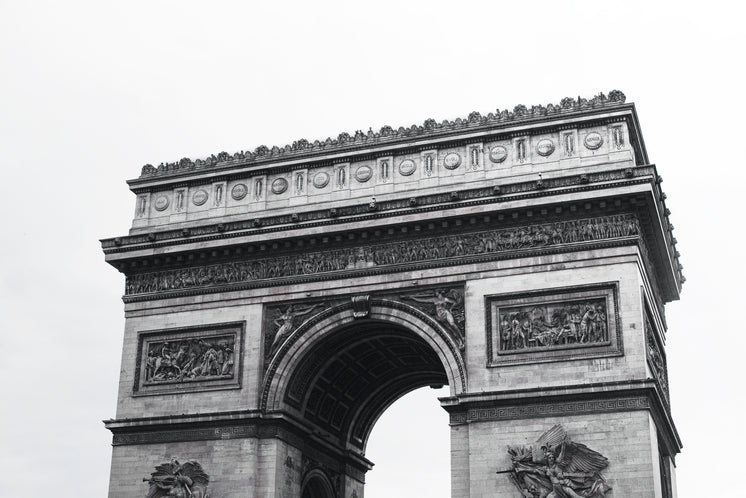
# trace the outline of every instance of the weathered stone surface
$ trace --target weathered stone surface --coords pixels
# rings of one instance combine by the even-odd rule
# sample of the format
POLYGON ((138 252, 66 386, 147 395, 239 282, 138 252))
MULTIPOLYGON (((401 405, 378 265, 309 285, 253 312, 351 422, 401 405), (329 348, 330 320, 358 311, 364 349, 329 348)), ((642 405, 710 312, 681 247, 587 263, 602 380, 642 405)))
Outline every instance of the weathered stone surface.
POLYGON ((564 99, 558 105, 525 107, 438 124, 430 119, 421 126, 340 135, 334 140, 297 143, 144 168, 141 177, 129 183, 135 195, 135 218, 129 235, 101 241, 108 262, 125 274, 125 334, 116 418, 105 423, 114 436, 110 497, 144 495, 149 484, 178 491, 188 480, 159 474, 144 484, 142 479, 173 458, 198 462, 209 479, 210 496, 300 497, 308 495, 363 498, 365 474, 373 466, 364 456, 368 434, 383 410, 404 393, 421 386, 449 384, 451 395, 440 400, 450 415, 452 492, 453 497, 546 496, 552 483, 565 495, 665 497, 672 461, 682 447, 671 418, 665 352, 665 303, 678 298, 683 278, 658 170, 649 163, 634 110, 619 91, 592 99, 564 99), (535 442, 560 423, 566 438, 552 444, 553 464, 535 442), (567 454, 581 452, 597 464, 585 469, 567 454), (506 445, 532 447, 531 452, 506 453, 506 445))

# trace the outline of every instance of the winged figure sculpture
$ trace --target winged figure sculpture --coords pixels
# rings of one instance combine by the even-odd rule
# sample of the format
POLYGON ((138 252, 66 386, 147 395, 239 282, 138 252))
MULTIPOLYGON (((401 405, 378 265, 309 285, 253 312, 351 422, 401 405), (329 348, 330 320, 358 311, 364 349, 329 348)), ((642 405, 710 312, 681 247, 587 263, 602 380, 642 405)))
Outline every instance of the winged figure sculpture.
POLYGON ((526 498, 603 498, 611 488, 599 473, 609 465, 606 457, 582 444, 571 441, 562 425, 557 424, 547 431, 532 445, 508 446, 508 452, 512 461, 512 469, 504 472, 508 474, 514 484, 526 498))
POLYGON ((150 478, 144 478, 143 481, 148 482, 150 487, 146 498, 160 498, 164 497, 175 498, 209 498, 207 487, 209 483, 209 477, 203 470, 200 464, 195 461, 190 461, 180 464, 175 458, 170 462, 157 466, 150 478))

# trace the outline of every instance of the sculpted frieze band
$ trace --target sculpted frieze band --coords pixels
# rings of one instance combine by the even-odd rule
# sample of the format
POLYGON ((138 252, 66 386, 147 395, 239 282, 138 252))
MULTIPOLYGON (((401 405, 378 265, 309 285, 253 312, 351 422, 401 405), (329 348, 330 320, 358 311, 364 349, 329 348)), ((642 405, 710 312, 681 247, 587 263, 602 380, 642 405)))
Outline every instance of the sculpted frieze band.
POLYGON ((503 229, 419 239, 414 241, 396 242, 287 255, 236 262, 144 273, 128 276, 125 291, 126 295, 173 291, 184 289, 218 286, 278 278, 311 275, 348 270, 354 270, 376 266, 404 264, 466 256, 473 256, 548 247, 581 242, 598 241, 624 237, 634 237, 640 235, 639 220, 633 214, 626 214, 550 223, 529 225, 503 229))

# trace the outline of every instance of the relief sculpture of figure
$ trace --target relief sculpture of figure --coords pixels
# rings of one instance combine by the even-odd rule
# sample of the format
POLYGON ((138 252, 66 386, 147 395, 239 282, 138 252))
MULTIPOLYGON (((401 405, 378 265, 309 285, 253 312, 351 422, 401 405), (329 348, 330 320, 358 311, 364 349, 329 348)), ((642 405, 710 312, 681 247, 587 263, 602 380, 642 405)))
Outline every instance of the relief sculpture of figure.
POLYGON ((581 342, 590 342, 595 335, 596 323, 596 313, 595 308, 591 306, 587 306, 585 312, 583 316, 580 324, 581 342))
POLYGON ((181 464, 173 457, 171 462, 157 466, 150 478, 143 478, 150 486, 146 498, 210 498, 207 489, 209 482, 209 477, 198 462, 192 461, 181 464))
MULTIPOLYGON (((486 231, 473 234, 449 234, 418 241, 382 243, 369 248, 369 252, 377 254, 373 260, 377 265, 422 262, 429 260, 534 248, 621 237, 631 237, 639 234, 638 220, 632 215, 616 215, 598 218, 486 231)), ((185 288, 223 285, 227 283, 242 282, 312 273, 318 273, 356 268, 346 253, 342 259, 335 256, 335 250, 287 255, 277 255, 254 259, 249 262, 255 270, 235 272, 230 268, 237 263, 223 263, 210 266, 142 273, 127 277, 126 295, 168 291, 185 288), (305 264, 307 260, 313 260, 314 264, 305 264)), ((263 179, 258 177, 255 181, 255 200, 262 200, 263 179)), ((346 170, 342 167, 335 171, 341 189, 346 185, 346 170)), ((369 212, 380 210, 381 206, 374 197, 366 204, 369 212)), ((222 195, 216 192, 215 198, 223 206, 222 195)), ((296 178, 302 186, 304 175, 299 173, 296 178)), ((146 199, 141 196, 138 200, 145 203, 146 199)), ((180 189, 177 193, 177 206, 180 193, 180 189)), ((141 209, 146 210, 147 206, 143 204, 141 209)))
POLYGON ((414 295, 406 296, 402 296, 402 299, 410 299, 417 302, 431 304, 434 306, 436 319, 448 328, 451 332, 458 345, 459 349, 464 350, 464 342, 462 332, 457 324, 452 311, 458 300, 451 297, 447 297, 440 291, 436 291, 434 297, 427 294, 414 295))
POLYGON ((571 441, 562 425, 555 425, 541 436, 534 444, 526 446, 508 446, 508 453, 511 459, 512 469, 496 472, 500 474, 506 474, 525 498, 603 498, 611 488, 599 473, 608 466, 608 460, 599 453, 582 444, 571 441))
POLYGON ((595 342, 600 342, 606 340, 606 317, 603 306, 597 304, 595 311, 594 323, 592 341, 595 342))
POLYGON ((307 315, 314 311, 317 307, 322 306, 317 304, 303 308, 296 309, 291 303, 287 308, 278 318, 273 321, 273 322, 278 328, 273 341, 271 349, 273 350, 295 329, 295 318, 307 315))
POLYGON ((201 338, 186 339, 179 341, 158 341, 149 343, 147 357, 145 363, 145 383, 165 383, 197 381, 223 377, 229 377, 233 376, 234 358, 234 338, 226 336, 219 336, 205 340, 201 338))
POLYGON ((605 307, 599 299, 591 301, 560 303, 527 307, 501 309, 498 325, 499 343, 501 351, 545 348, 561 346, 600 343, 608 340, 608 328, 605 307))

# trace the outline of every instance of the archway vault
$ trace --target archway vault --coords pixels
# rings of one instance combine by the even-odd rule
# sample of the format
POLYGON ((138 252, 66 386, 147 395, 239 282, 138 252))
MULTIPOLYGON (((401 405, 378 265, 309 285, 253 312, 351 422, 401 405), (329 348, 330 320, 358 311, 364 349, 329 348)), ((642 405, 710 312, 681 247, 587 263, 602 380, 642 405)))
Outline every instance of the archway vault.
POLYGON ((301 487, 301 498, 332 498, 335 496, 333 484, 329 480, 328 476, 321 469, 313 469, 305 475, 301 487))
POLYGON ((342 446, 364 451, 368 436, 378 418, 392 403, 405 394, 419 387, 449 385, 452 396, 467 390, 466 370, 461 352, 452 336, 427 314, 407 304, 387 299, 372 299, 364 318, 356 317, 352 302, 330 308, 308 319, 284 340, 270 360, 265 375, 261 408, 266 412, 282 412, 299 418, 312 426, 322 435, 342 446))

